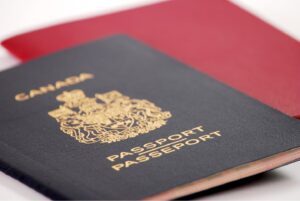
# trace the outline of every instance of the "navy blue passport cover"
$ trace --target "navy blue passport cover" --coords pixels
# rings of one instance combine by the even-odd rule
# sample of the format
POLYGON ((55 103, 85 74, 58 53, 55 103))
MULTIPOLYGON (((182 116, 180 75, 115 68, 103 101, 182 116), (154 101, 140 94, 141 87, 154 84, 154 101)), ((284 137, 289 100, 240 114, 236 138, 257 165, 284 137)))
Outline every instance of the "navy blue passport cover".
POLYGON ((114 36, 109 38, 62 51, 22 65, 16 68, 0 73, 0 153, 1 169, 55 199, 143 199, 180 186, 202 179, 220 172, 299 147, 300 143, 300 128, 299 121, 291 118, 208 77, 167 56, 125 36, 114 36))

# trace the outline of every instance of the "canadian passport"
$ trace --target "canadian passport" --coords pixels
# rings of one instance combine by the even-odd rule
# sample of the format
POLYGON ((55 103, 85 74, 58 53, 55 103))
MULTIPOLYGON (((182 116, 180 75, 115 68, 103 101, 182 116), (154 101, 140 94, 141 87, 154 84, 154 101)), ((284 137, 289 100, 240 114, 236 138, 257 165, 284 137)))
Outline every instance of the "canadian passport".
POLYGON ((62 51, 24 64, 20 67, 0 73, 0 162, 2 170, 54 199, 172 199, 211 188, 226 183, 272 169, 300 159, 300 125, 298 120, 289 117, 169 57, 125 36, 113 36, 105 39, 62 51))

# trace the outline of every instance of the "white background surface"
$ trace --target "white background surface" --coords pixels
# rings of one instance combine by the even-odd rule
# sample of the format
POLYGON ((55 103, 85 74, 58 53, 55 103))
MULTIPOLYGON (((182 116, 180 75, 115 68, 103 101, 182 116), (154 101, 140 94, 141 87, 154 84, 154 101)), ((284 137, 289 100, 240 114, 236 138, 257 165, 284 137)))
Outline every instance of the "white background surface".
MULTIPOLYGON (((160 0, 91 0, 87 1, 81 0, 51 0, 47 1, 35 0, 0 0, 0 41, 15 34, 34 29, 65 21, 112 12, 143 5, 157 2, 160 0)), ((290 165, 250 179, 232 185, 228 185, 215 191, 207 194, 202 198, 206 200, 300 200, 300 162, 290 165)), ((282 31, 300 41, 300 0, 233 0, 231 1, 266 21, 282 31)), ((47 198, 23 184, 0 172, 0 200, 49 200, 47 198)), ((0 71, 11 67, 19 62, 12 57, 0 46, 0 71)))

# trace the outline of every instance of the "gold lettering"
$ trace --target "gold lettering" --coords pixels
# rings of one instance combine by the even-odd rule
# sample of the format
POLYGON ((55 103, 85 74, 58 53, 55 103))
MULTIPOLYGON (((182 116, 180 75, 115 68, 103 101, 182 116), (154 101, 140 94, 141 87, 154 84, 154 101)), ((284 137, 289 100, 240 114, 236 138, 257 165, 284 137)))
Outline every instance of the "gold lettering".
POLYGON ((125 166, 126 168, 132 166, 130 165, 138 164, 138 162, 132 161, 125 161, 125 166))
POLYGON ((120 155, 121 160, 123 157, 124 159, 124 157, 129 155, 133 155, 133 153, 127 152, 121 152, 120 155))
POLYGON ((114 160, 120 157, 117 155, 110 155, 112 156, 108 156, 107 159, 113 162, 116 161, 114 160))
POLYGON ((152 142, 144 144, 144 147, 148 149, 151 149, 156 147, 157 145, 155 143, 152 142))
POLYGON ((145 148, 139 147, 135 147, 130 150, 134 153, 139 153, 145 150, 143 149, 145 148))
POLYGON ((46 93, 51 91, 55 91, 55 86, 51 85, 53 84, 49 84, 46 86, 39 87, 41 88, 39 89, 42 93, 46 93))
POLYGON ((67 84, 72 85, 79 83, 81 80, 80 81, 79 77, 76 76, 73 76, 66 78, 65 81, 67 84))
POLYGON ((210 134, 210 135, 214 135, 220 137, 221 135, 220 131, 215 131, 211 133, 210 134))
POLYGON ((196 130, 202 132, 204 132, 203 126, 199 126, 194 128, 191 130, 196 130))
POLYGON ((29 94, 31 98, 35 97, 35 96, 43 94, 43 93, 38 90, 30 90, 30 93, 29 94))
POLYGON ((184 136, 189 137, 187 136, 197 133, 192 130, 187 130, 182 132, 181 132, 184 136))
POLYGON ((129 152, 121 152, 117 155, 113 155, 108 157, 110 161, 115 161, 115 158, 122 158, 128 155, 139 155, 133 160, 129 160, 111 167, 118 171, 124 167, 126 168, 131 166, 137 164, 148 161, 152 159, 160 157, 182 149, 188 146, 191 146, 211 140, 221 136, 221 130, 214 131, 204 135, 199 133, 204 131, 203 126, 198 126, 196 127, 185 131, 170 135, 164 138, 159 138, 152 142, 149 142, 138 147, 131 148, 129 152))
POLYGON ((81 73, 79 76, 80 80, 83 81, 84 81, 88 79, 93 79, 94 77, 94 75, 89 73, 81 73))
POLYGON ((55 84, 50 84, 43 86, 42 86, 37 89, 31 89, 28 94, 24 93, 20 93, 16 95, 15 96, 15 100, 18 101, 24 101, 34 97, 40 95, 57 90, 63 87, 76 84, 84 81, 90 79, 94 78, 94 75, 89 73, 82 73, 77 76, 71 76, 67 78, 63 81, 56 81, 55 84))
POLYGON ((175 134, 168 137, 168 139, 172 141, 174 141, 178 140, 182 138, 182 135, 178 134, 175 134))
POLYGON ((140 162, 145 162, 149 160, 149 157, 145 156, 140 156, 135 159, 140 162))
POLYGON ((209 135, 204 135, 199 137, 203 142, 204 140, 204 142, 210 139, 212 139, 214 138, 209 135))
POLYGON ((16 101, 24 101, 29 99, 30 97, 24 93, 20 93, 16 95, 15 98, 16 101))
POLYGON ((200 141, 197 139, 189 139, 191 140, 187 140, 185 143, 188 145, 194 145, 199 143, 200 141))
POLYGON ((120 171, 122 167, 123 169, 124 165, 125 164, 120 163, 120 164, 113 165, 112 168, 117 171, 120 171))
POLYGON ((159 157, 163 154, 157 151, 155 151, 150 153, 149 152, 149 156, 150 156, 154 158, 155 158, 159 157))
POLYGON ((170 147, 166 147, 160 150, 162 151, 162 152, 167 154, 175 151, 175 150, 170 147))
POLYGON ((60 88, 68 86, 68 83, 61 81, 57 81, 55 84, 56 89, 60 89, 60 88))
POLYGON ((173 147, 178 150, 185 145, 182 143, 177 143, 179 144, 174 144, 173 147))

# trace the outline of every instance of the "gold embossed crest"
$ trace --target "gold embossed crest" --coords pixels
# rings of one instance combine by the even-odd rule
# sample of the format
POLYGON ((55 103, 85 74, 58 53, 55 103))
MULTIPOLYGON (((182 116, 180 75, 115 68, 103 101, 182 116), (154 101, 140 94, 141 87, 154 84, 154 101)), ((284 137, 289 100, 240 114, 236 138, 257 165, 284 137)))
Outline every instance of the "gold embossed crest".
POLYGON ((144 134, 156 129, 166 124, 167 119, 171 117, 171 113, 167 111, 163 111, 153 103, 147 100, 132 99, 124 95, 117 91, 112 91, 101 94, 95 94, 94 98, 87 97, 82 90, 74 90, 70 91, 65 91, 56 97, 57 100, 64 103, 57 109, 53 110, 48 113, 51 117, 55 118, 60 125, 61 131, 73 137, 81 143, 89 144, 98 142, 101 143, 110 143, 119 141, 134 137, 140 134, 144 134))

